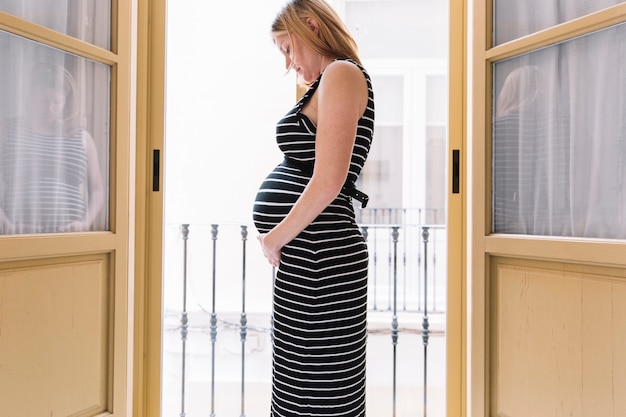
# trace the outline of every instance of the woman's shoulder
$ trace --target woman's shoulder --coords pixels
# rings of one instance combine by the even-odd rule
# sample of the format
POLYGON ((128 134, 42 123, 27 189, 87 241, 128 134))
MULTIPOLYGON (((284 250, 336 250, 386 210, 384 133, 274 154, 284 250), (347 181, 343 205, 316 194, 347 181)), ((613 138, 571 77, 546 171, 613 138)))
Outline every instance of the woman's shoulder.
POLYGON ((353 76, 364 73, 365 69, 360 65, 356 62, 350 59, 340 59, 336 59, 329 64, 324 71, 324 77, 328 73, 336 74, 346 76, 353 76))
POLYGON ((320 95, 325 97, 324 102, 331 107, 336 106, 342 106, 349 101, 355 101, 359 103, 359 111, 361 115, 364 112, 368 102, 369 81, 366 75, 358 64, 353 61, 347 60, 335 60, 328 65, 324 71, 319 87, 320 95))
POLYGON ((362 67, 352 60, 347 60, 337 59, 330 63, 325 69, 322 77, 320 81, 321 86, 325 85, 344 86, 351 85, 357 87, 361 87, 364 79, 368 79, 366 73, 362 67))

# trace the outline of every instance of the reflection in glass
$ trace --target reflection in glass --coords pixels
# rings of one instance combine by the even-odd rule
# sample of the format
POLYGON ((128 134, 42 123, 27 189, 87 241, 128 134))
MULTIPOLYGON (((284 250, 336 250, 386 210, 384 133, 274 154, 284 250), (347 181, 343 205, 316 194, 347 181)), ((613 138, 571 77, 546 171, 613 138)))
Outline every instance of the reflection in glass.
POLYGON ((516 39, 589 14, 622 3, 622 0, 569 0, 565 1, 559 0, 494 0, 494 13, 493 18, 494 26, 494 46, 516 39))
POLYGON ((626 99, 626 42, 626 24, 617 26, 522 56, 494 64, 494 95, 492 195, 492 230, 497 233, 608 238, 626 239, 626 99))
POLYGON ((0 234, 14 234, 76 232, 107 229, 108 185, 108 140, 109 68, 86 60, 0 31, 0 52, 4 58, 0 67, 0 234))
POLYGON ((105 49, 110 49, 111 29, 111 0, 24 0, 0 0, 0 10, 26 20, 87 42, 105 49))

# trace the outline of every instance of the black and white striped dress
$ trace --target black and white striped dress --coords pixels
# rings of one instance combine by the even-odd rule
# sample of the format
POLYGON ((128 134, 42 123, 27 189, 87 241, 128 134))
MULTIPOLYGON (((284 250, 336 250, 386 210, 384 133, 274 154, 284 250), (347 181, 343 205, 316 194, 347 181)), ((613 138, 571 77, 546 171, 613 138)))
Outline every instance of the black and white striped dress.
MULTIPOLYGON (((292 241, 284 247, 274 286, 273 305, 273 389, 270 415, 275 417, 318 416, 352 417, 365 415, 366 306, 367 300, 368 255, 366 245, 356 221, 351 198, 342 192, 313 222, 292 241)), ((310 174, 284 161, 272 171, 262 184, 256 197, 253 214, 255 224, 260 233, 268 232, 285 217, 299 197, 310 179, 310 174)), ((315 162, 314 152, 316 127, 301 111, 319 85, 321 74, 294 107, 277 125, 277 142, 284 155, 303 162, 315 162)), ((354 182, 362 170, 371 145, 374 121, 374 104, 372 87, 368 73, 360 65, 369 87, 368 107, 359 122, 349 170, 348 179, 354 182)))
POLYGON ((31 232, 46 233, 58 232, 60 227, 84 218, 86 210, 85 192, 87 173, 87 160, 82 129, 77 129, 71 134, 45 135, 35 132, 26 124, 21 123, 16 119, 11 119, 6 127, 6 137, 2 142, 0 157, 0 179, 1 183, 0 206, 9 220, 16 228, 16 233, 27 233, 31 232))

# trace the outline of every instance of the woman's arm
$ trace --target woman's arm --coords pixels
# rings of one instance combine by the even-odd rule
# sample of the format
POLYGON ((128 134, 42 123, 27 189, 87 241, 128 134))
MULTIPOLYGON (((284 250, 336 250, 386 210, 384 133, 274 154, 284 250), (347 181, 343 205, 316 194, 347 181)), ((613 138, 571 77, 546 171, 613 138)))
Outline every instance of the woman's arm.
POLYGON ((87 209, 83 221, 70 223, 59 230, 63 232, 71 232, 88 231, 90 227, 96 219, 103 207, 105 202, 105 190, 100 169, 100 165, 97 150, 92 136, 85 130, 83 133, 83 140, 85 148, 87 160, 87 186, 88 194, 87 209))
POLYGON ((345 182, 348 172, 357 129, 357 125, 367 106, 368 92, 366 81, 361 70, 352 63, 344 61, 335 61, 326 68, 317 91, 317 127, 314 171, 310 181, 288 215, 271 232, 259 236, 263 251, 270 264, 278 266, 282 247, 292 240, 304 229, 336 198, 345 182))
MULTIPOLYGON (((10 234, 14 233, 14 227, 10 220, 6 215, 2 207, 4 202, 2 201, 5 188, 5 184, 3 180, 3 172, 0 167, 0 234, 10 234)), ((4 150, 3 150, 6 139, 6 128, 4 118, 0 116, 0 156, 4 150)))
POLYGON ((93 139, 89 133, 85 131, 87 162, 88 194, 88 204, 86 218, 87 226, 91 226, 100 213, 105 203, 105 189, 102 177, 98 153, 93 139))

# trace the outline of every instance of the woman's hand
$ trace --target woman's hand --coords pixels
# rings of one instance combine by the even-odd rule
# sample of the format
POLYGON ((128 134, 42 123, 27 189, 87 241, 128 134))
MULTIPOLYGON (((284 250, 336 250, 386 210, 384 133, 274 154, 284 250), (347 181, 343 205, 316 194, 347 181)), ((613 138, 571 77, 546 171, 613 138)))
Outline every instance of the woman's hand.
POLYGON ((277 245, 272 245, 271 238, 268 234, 261 234, 256 238, 259 240, 264 255, 270 264, 274 267, 278 267, 280 262, 281 256, 281 247, 275 246, 277 245))
POLYGON ((71 232, 81 232, 88 231, 90 226, 89 222, 85 220, 81 221, 75 221, 70 223, 63 226, 60 226, 57 231, 60 232, 64 233, 71 232))
POLYGON ((16 224, 15 226, 4 212, 0 206, 0 234, 8 235, 10 234, 14 234, 18 233, 18 228, 17 230, 16 224))
POLYGON ((0 234, 8 235, 19 234, 34 234, 43 233, 43 227, 39 226, 24 224, 13 224, 7 219, 0 222, 0 234))
POLYGON ((8 219, 4 218, 0 218, 0 234, 4 234, 7 235, 11 234, 15 234, 16 230, 16 228, 8 219))

